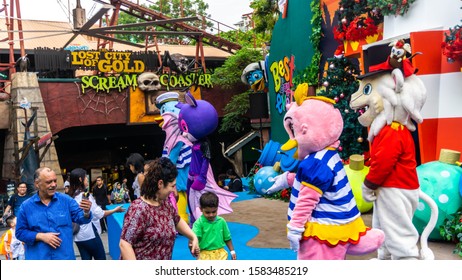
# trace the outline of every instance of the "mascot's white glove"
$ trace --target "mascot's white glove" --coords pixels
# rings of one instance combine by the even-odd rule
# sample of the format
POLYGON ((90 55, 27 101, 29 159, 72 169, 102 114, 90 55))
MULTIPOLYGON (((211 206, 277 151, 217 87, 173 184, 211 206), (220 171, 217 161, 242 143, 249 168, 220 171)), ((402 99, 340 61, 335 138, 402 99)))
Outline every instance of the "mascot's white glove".
POLYGON ((289 172, 287 171, 277 176, 269 178, 268 179, 269 182, 274 182, 272 186, 266 191, 266 194, 270 195, 271 194, 289 187, 288 178, 288 176, 289 172))
POLYGON ((299 249, 300 245, 300 241, 302 237, 302 233, 306 230, 303 228, 296 228, 289 225, 287 225, 288 230, 287 237, 290 243, 290 247, 293 251, 297 252, 299 249))
POLYGON ((367 202, 372 202, 376 200, 377 198, 375 191, 369 188, 364 184, 362 184, 362 193, 363 199, 367 202))

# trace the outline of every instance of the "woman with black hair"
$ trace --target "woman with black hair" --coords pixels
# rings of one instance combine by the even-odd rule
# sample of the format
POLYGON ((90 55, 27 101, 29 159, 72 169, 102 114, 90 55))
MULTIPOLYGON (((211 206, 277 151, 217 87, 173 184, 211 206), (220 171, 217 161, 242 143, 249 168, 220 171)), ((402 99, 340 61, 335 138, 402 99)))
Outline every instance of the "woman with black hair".
POLYGON ((135 174, 135 178, 132 186, 134 193, 134 199, 136 199, 140 197, 140 189, 144 179, 144 167, 145 161, 143 157, 138 153, 132 153, 127 159, 126 166, 129 167, 132 173, 135 174))
POLYGON ((185 221, 181 219, 174 207, 169 201, 170 194, 174 191, 176 184, 177 170, 175 165, 167 157, 162 157, 156 159, 149 163, 145 177, 141 189, 141 197, 131 203, 125 216, 119 244, 122 259, 127 260, 141 259, 146 260, 150 259, 165 260, 171 260, 177 231, 184 236, 188 238, 191 245, 191 253, 197 257, 199 253, 198 240, 196 236, 185 221))
POLYGON ((92 212, 93 216, 91 223, 80 225, 77 232, 74 235, 74 241, 78 248, 82 260, 89 260, 93 259, 98 260, 106 260, 106 255, 103 243, 100 237, 101 232, 100 219, 110 215, 116 212, 124 212, 125 210, 120 205, 111 210, 104 210, 99 206, 97 204, 94 198, 90 193, 89 188, 89 183, 86 171, 80 167, 75 169, 70 172, 70 180, 69 195, 71 195, 77 203, 84 199, 89 199, 92 203, 90 211, 92 212))

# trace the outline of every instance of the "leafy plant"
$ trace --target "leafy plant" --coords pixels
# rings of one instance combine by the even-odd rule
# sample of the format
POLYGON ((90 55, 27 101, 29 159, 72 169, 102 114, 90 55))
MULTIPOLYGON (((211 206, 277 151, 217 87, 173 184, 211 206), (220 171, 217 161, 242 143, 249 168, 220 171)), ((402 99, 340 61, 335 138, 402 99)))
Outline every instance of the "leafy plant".
POLYGON ((416 0, 368 0, 367 4, 371 7, 373 7, 378 10, 381 14, 385 16, 390 15, 395 15, 393 16, 401 15, 401 16, 405 15, 408 11, 411 5, 416 0))
POLYGON ((277 200, 281 200, 285 202, 289 202, 290 200, 291 191, 291 187, 284 189, 270 195, 264 195, 265 198, 277 200))
POLYGON ((262 60, 262 52, 263 51, 249 48, 242 48, 233 55, 227 58, 227 59, 222 66, 215 69, 211 78, 213 84, 221 85, 220 86, 225 89, 230 89, 243 82, 241 80, 241 75, 244 68, 251 63, 256 62, 262 60))
POLYGON ((293 79, 294 89, 298 85, 302 83, 308 83, 308 85, 317 87, 319 83, 319 78, 320 70, 319 70, 321 58, 321 53, 319 49, 319 46, 322 35, 321 28, 322 17, 319 0, 312 0, 310 5, 312 14, 311 23, 312 29, 312 33, 310 37, 310 41, 312 45, 314 53, 312 57, 311 62, 306 68, 296 74, 293 79))
MULTIPOLYGON (((221 67, 216 68, 212 76, 212 83, 219 85, 224 89, 232 89, 242 83, 241 78, 242 70, 251 63, 262 60, 262 51, 249 48, 242 48, 233 55, 229 57, 221 67)), ((219 131, 221 133, 230 131, 241 132, 245 130, 246 124, 250 124, 249 118, 244 117, 250 107, 249 95, 252 91, 247 91, 242 93, 236 93, 228 104, 224 107, 224 116, 219 131)))
POLYGON ((222 133, 234 130, 236 132, 240 132, 244 131, 247 123, 249 123, 248 118, 243 117, 247 112, 250 107, 249 99, 249 95, 253 93, 250 90, 240 94, 234 95, 229 103, 225 106, 224 111, 225 114, 223 118, 222 123, 219 130, 219 133, 222 133))
POLYGON ((255 194, 256 192, 257 194, 256 189, 254 183, 254 177, 257 172, 262 168, 262 165, 258 162, 257 161, 249 172, 248 176, 247 176, 249 180, 249 193, 255 194))
POLYGON ((455 242, 456 246, 452 253, 459 255, 462 258, 462 206, 458 211, 448 216, 440 227, 440 234, 445 240, 455 242))
POLYGON ((297 72, 293 79, 294 88, 295 88, 300 84, 304 83, 308 83, 309 86, 315 86, 317 87, 319 83, 319 66, 321 55, 320 53, 315 53, 312 58, 311 64, 301 71, 297 72))
POLYGON ((267 41, 271 41, 271 37, 275 24, 279 17, 279 13, 278 6, 277 2, 272 0, 255 0, 250 3, 250 6, 253 10, 252 19, 254 26, 254 31, 258 34, 264 34, 267 41))

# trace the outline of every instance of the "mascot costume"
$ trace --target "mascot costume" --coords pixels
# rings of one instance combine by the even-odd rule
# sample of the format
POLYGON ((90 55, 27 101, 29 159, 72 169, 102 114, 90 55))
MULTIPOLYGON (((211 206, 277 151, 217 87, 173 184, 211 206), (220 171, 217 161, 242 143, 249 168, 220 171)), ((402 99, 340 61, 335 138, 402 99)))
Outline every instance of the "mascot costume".
POLYGON ((266 65, 266 61, 255 62, 250 64, 246 66, 242 73, 241 80, 244 84, 249 85, 254 92, 268 92, 268 87, 266 69, 267 69, 266 65))
POLYGON ((296 155, 300 161, 296 174, 286 172, 276 177, 273 185, 266 193, 272 193, 291 185, 292 189, 288 213, 289 220, 287 237, 293 250, 298 251, 297 259, 302 260, 344 260, 347 254, 356 255, 361 255, 373 252, 379 248, 383 242, 385 236, 381 230, 368 228, 364 223, 358 209, 341 159, 336 150, 339 144, 339 138, 343 129, 343 122, 340 112, 333 106, 335 102, 329 98, 308 96, 308 84, 302 84, 297 87, 294 96, 296 100, 288 105, 288 110, 284 118, 284 126, 290 138, 288 142, 280 148, 285 151, 297 147, 296 155))
POLYGON ((156 98, 156 105, 160 111, 160 117, 156 118, 156 121, 166 133, 166 139, 163 148, 162 156, 167 157, 175 164, 178 171, 176 186, 178 193, 178 200, 176 203, 180 217, 187 222, 189 221, 187 210, 187 197, 186 193, 187 187, 187 181, 191 159, 191 150, 192 144, 189 140, 182 136, 182 133, 178 125, 178 116, 180 109, 176 106, 179 102, 179 94, 175 92, 167 92, 160 95, 156 98))
POLYGON ((434 259, 433 252, 427 247, 427 238, 437 222, 438 211, 435 202, 427 195, 420 191, 416 168, 415 144, 411 132, 417 128, 412 120, 418 123, 423 121, 420 111, 426 101, 426 89, 421 80, 414 74, 408 75, 400 68, 391 69, 386 68, 359 76, 360 86, 357 92, 352 95, 350 105, 352 109, 368 108, 358 119, 361 125, 370 127, 368 137, 371 144, 371 158, 370 169, 362 187, 363 197, 367 202, 374 202, 372 224, 373 228, 382 229, 385 234, 385 240, 378 252, 378 259, 434 259), (418 232, 414 226, 412 220, 420 199, 426 202, 432 211, 430 220, 421 237, 421 250, 420 255, 417 244, 419 237, 418 232))
POLYGON ((220 188, 215 181, 210 162, 211 157, 209 144, 206 137, 215 131, 218 125, 218 115, 215 109, 209 102, 202 100, 196 100, 188 91, 185 96, 186 104, 178 103, 180 110, 178 121, 179 126, 184 135, 192 144, 192 153, 187 184, 188 200, 188 205, 190 212, 190 224, 193 224, 196 219, 202 214, 200 210, 199 200, 201 195, 206 192, 211 192, 216 193, 219 199, 218 215, 232 213, 230 205, 231 201, 238 196, 220 188))

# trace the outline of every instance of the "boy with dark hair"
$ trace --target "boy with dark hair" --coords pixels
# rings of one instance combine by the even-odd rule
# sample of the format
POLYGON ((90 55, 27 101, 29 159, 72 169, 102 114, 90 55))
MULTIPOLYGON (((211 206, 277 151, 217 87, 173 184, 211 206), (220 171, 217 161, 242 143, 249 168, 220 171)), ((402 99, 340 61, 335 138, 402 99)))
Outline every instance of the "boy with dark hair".
POLYGON ((202 214, 200 218, 193 223, 193 232, 198 236, 200 252, 198 260, 225 260, 228 258, 228 254, 224 248, 226 245, 230 251, 232 259, 236 261, 236 255, 231 238, 231 234, 228 227, 227 223, 224 218, 217 216, 217 212, 219 203, 219 198, 215 193, 207 192, 200 196, 200 207, 202 214))
POLYGON ((25 260, 25 253, 24 244, 16 238, 15 231, 17 219, 13 213, 5 218, 6 223, 9 228, 2 237, 2 240, 1 240, 3 248, 2 253, 4 253, 7 260, 25 260))

